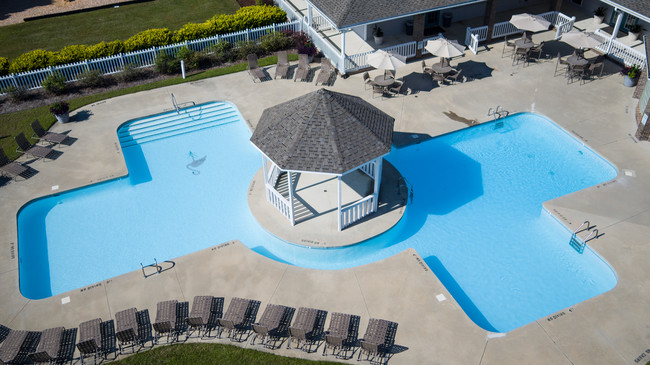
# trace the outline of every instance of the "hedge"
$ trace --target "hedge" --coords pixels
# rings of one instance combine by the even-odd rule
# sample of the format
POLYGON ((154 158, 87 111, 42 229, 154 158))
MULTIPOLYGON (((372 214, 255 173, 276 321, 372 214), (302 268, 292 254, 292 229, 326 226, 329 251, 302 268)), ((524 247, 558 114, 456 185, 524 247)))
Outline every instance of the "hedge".
POLYGON ((29 71, 57 65, 110 56, 124 52, 129 52, 191 40, 209 37, 218 34, 230 33, 252 28, 265 26, 286 21, 286 12, 275 6, 261 5, 263 6, 251 6, 240 8, 235 14, 229 15, 223 14, 215 16, 203 23, 188 23, 174 33, 167 28, 159 29, 151 29, 140 32, 123 42, 119 40, 108 42, 103 42, 93 45, 74 45, 68 46, 57 52, 38 50, 31 51, 23 54, 8 63, 6 58, 0 56, 0 75, 29 71))

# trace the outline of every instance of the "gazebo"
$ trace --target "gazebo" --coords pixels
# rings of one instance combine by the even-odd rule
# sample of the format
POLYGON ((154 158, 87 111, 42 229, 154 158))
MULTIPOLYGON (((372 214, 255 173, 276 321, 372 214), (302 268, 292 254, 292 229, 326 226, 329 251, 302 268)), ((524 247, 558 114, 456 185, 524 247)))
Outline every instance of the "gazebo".
POLYGON ((263 154, 263 172, 267 200, 295 226, 294 201, 295 188, 293 180, 294 174, 313 173, 335 175, 338 180, 338 231, 377 210, 382 170, 383 157, 389 153, 391 149, 394 119, 361 98, 324 89, 313 92, 264 110, 250 141, 263 154), (342 177, 359 169, 374 181, 372 193, 342 208, 341 195, 341 185, 342 177), (287 173, 288 183, 288 196, 286 197, 275 188, 282 173, 287 173))

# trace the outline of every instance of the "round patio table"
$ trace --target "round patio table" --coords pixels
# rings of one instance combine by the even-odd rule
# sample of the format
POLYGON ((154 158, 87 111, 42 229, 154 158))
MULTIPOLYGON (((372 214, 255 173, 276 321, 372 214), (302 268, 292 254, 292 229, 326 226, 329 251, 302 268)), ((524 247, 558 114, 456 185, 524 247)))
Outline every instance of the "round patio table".
POLYGON ((515 41, 515 46, 516 48, 527 49, 534 47, 534 43, 531 41, 527 39, 519 39, 515 41))
POLYGON ((567 58, 566 61, 573 66, 587 65, 589 62, 588 60, 582 57, 580 57, 576 55, 572 55, 567 58))
POLYGON ((377 85, 385 87, 393 84, 395 80, 393 77, 386 75, 380 75, 376 77, 375 76, 374 81, 377 85))
POLYGON ((437 63, 431 65, 431 70, 436 73, 439 74, 446 74, 452 71, 454 69, 450 66, 442 66, 441 64, 437 63))

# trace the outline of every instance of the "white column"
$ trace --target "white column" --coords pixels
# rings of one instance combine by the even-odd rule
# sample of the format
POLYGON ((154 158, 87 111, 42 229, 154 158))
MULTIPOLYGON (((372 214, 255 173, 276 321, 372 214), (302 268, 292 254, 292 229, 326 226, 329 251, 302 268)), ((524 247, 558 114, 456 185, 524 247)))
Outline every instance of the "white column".
POLYGON ((342 230, 341 223, 341 182, 342 176, 339 175, 338 178, 338 230, 340 231, 342 230))
POLYGON ((608 48, 607 48, 606 52, 608 55, 611 51, 612 46, 612 42, 616 39, 623 19, 623 12, 617 9, 615 10, 617 13, 617 17, 615 25, 611 36, 609 40, 608 48))
POLYGON ((374 200, 373 211, 376 212, 378 208, 378 200, 380 188, 383 162, 383 158, 379 157, 381 158, 376 159, 375 162, 375 168, 374 191, 374 200))
POLYGON ((262 156, 263 168, 263 180, 265 192, 266 197, 268 202, 271 202, 271 197, 270 197, 268 189, 269 189, 268 182, 268 175, 267 162, 266 158, 263 154, 262 156))
POLYGON ((346 53, 345 51, 346 45, 345 40, 346 42, 346 35, 347 31, 343 30, 340 30, 341 36, 341 52, 340 56, 341 60, 341 64, 339 65, 339 69, 342 75, 346 73, 345 66, 346 53))
POLYGON ((292 178, 292 171, 288 170, 287 172, 288 176, 289 199, 290 211, 291 209, 290 216, 290 221, 293 227, 294 224, 295 226, 294 209, 294 198, 293 200, 294 190, 292 178))
POLYGON ((310 28, 312 27, 313 13, 311 4, 308 4, 308 14, 307 16, 308 20, 308 24, 310 28))

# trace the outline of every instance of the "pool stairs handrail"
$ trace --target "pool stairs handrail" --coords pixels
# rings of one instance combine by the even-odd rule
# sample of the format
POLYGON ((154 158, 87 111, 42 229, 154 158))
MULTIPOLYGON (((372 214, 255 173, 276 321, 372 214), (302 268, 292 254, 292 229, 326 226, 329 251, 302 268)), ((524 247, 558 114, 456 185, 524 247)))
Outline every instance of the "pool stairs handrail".
POLYGON ((141 262, 141 268, 143 275, 145 279, 150 276, 157 274, 159 274, 172 268, 175 267, 175 262, 167 260, 162 262, 171 264, 171 266, 167 268, 164 268, 158 263, 156 258, 154 258, 154 264, 144 265, 141 262), (156 269, 156 271, 152 273, 147 274, 145 270, 145 268, 149 268, 147 267, 152 267, 156 269))
POLYGON ((194 106, 197 104, 193 101, 190 101, 182 103, 177 103, 176 99, 173 93, 170 93, 174 110, 176 110, 177 114, 180 114, 180 109, 182 109, 185 105, 189 105, 190 103, 193 107, 194 106))
POLYGON ((570 245, 578 252, 582 254, 587 243, 592 240, 598 238, 603 235, 599 233, 598 229, 595 229, 596 225, 591 226, 590 221, 584 221, 573 233, 570 240, 570 245), (578 234, 583 232, 587 232, 583 238, 579 238, 578 234))
MULTIPOLYGON (((487 115, 493 117, 495 121, 505 118, 509 115, 509 111, 504 110, 502 106, 501 107, 500 105, 495 108, 489 108, 487 115)), ((496 123, 495 122, 494 129, 498 129, 503 127, 505 123, 501 120, 496 123)))

